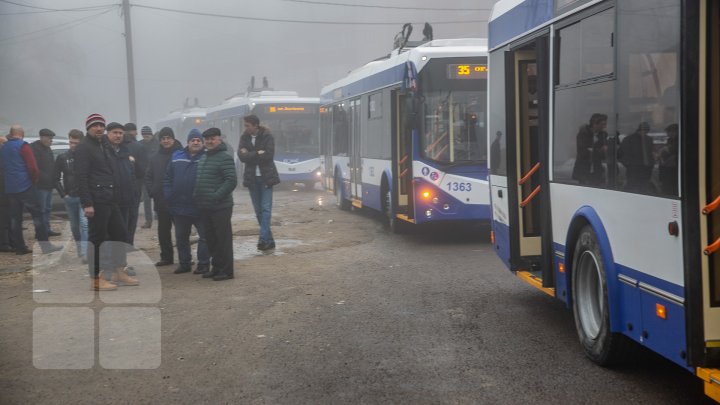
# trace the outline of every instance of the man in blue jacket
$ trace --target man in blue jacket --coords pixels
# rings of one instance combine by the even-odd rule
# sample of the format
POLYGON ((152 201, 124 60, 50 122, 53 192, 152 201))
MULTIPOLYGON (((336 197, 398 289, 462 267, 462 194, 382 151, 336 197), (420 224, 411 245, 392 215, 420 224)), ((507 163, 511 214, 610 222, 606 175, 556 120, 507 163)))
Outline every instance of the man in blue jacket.
POLYGON ((209 270, 209 254, 205 236, 205 229, 200 217, 200 213, 193 200, 193 192, 196 182, 198 163, 204 153, 204 149, 201 132, 194 128, 188 133, 187 145, 184 149, 175 151, 172 156, 164 179, 163 186, 164 195, 167 202, 169 211, 173 218, 175 229, 175 233, 179 262, 179 266, 173 273, 178 274, 191 272, 191 262, 192 258, 189 238, 193 224, 197 230, 199 237, 197 252, 198 264, 193 274, 206 274, 209 270))

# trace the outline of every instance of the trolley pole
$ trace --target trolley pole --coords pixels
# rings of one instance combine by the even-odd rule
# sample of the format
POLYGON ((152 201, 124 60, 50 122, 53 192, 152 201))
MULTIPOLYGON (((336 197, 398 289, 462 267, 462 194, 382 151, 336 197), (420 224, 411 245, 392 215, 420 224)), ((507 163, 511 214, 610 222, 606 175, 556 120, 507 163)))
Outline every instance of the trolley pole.
POLYGON ((122 3, 124 19, 125 31, 126 52, 128 84, 129 106, 130 121, 137 124, 136 103, 133 56, 132 39, 130 12, 130 5, 129 0, 123 0, 122 3))

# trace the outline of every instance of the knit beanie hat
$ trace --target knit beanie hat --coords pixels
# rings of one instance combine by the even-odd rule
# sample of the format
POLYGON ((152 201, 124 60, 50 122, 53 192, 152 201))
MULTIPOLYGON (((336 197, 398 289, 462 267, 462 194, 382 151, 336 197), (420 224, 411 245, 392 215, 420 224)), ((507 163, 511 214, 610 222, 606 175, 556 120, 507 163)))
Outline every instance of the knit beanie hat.
POLYGON ((123 129, 124 131, 124 126, 121 124, 116 122, 112 122, 106 125, 106 131, 109 132, 115 129, 123 129))
POLYGON ((124 124, 124 130, 126 131, 130 131, 137 130, 137 128, 135 124, 131 122, 124 124))
POLYGON ((172 129, 168 127, 163 127, 159 132, 159 134, 158 138, 161 139, 164 137, 171 137, 171 138, 175 139, 174 133, 172 129))
POLYGON ((187 143, 189 144, 192 139, 197 138, 202 140, 202 135, 199 129, 195 128, 194 128, 192 129, 191 129, 187 137, 187 143))
POLYGON ((145 136, 146 135, 152 136, 153 134, 152 129, 148 126, 143 126, 141 129, 141 135, 145 136))
POLYGON ((94 125, 99 123, 105 126, 106 122, 104 117, 102 115, 98 114, 92 114, 87 117, 86 122, 86 129, 89 129, 94 125))

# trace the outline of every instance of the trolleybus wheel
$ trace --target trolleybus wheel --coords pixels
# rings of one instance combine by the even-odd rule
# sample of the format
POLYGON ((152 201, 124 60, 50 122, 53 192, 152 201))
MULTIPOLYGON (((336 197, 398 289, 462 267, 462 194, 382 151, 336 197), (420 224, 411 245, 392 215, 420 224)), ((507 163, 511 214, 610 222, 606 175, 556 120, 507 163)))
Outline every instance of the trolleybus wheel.
POLYGON ((587 225, 582 229, 576 241, 571 278, 572 282, 573 311, 577 332, 586 355, 594 362, 600 365, 607 366, 618 364, 626 360, 631 344, 628 338, 618 333, 612 333, 610 327, 606 273, 604 267, 597 237, 591 226, 587 225))
POLYGON ((347 200, 342 197, 341 184, 342 184, 340 180, 336 178, 334 185, 334 192, 336 200, 336 206, 342 210, 349 211, 351 206, 351 202, 347 200))
POLYGON ((392 233, 398 234, 403 232, 403 225, 402 221, 397 218, 393 213, 391 208, 392 206, 392 196, 388 186, 385 183, 383 187, 384 192, 383 207, 383 213, 386 218, 388 226, 392 233))

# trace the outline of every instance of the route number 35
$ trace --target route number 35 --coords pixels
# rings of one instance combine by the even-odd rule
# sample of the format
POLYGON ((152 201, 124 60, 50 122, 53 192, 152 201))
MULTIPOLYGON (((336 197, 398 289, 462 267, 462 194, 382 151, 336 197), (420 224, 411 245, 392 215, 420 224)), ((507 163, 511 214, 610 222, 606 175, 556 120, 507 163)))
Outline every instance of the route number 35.
POLYGON ((448 182, 446 184, 448 191, 455 191, 468 192, 472 190, 472 186, 471 183, 455 182, 448 182))

